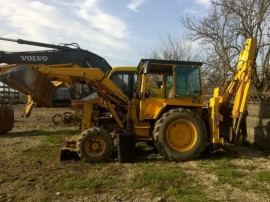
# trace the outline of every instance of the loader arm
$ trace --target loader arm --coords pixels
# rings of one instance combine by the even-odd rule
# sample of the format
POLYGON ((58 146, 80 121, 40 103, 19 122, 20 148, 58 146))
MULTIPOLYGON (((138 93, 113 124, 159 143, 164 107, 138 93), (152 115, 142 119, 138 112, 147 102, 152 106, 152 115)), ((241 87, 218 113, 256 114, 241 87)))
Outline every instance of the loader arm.
MULTIPOLYGON (((75 82, 81 82, 96 87, 101 98, 103 98, 105 104, 107 108, 111 113, 114 119, 120 128, 124 128, 123 120, 121 121, 113 105, 114 104, 117 106, 126 106, 130 104, 130 100, 99 68, 95 68, 83 69, 73 63, 71 66, 67 67, 65 65, 56 67, 52 66, 48 66, 42 65, 31 67, 36 69, 47 76, 49 80, 59 81, 72 83, 75 82)), ((87 128, 91 126, 91 117, 89 120, 89 113, 86 112, 91 112, 93 108, 92 101, 85 102, 84 113, 82 123, 82 131, 87 128)))
POLYGON ((62 65, 56 66, 52 65, 46 66, 48 65, 41 65, 33 66, 32 68, 36 69, 47 76, 49 80, 54 81, 60 81, 70 83, 75 83, 82 82, 93 86, 100 90, 105 91, 101 98, 107 97, 112 103, 116 102, 117 105, 119 103, 126 104, 129 102, 129 98, 106 76, 99 68, 90 68, 84 69, 75 64, 68 64, 66 65, 62 65))
POLYGON ((234 99, 232 113, 233 122, 232 125, 232 132, 236 140, 239 130, 240 124, 242 120, 244 111, 245 111, 248 98, 250 90, 252 79, 252 73, 254 69, 257 44, 256 39, 250 38, 246 40, 245 48, 240 52, 239 60, 237 64, 236 71, 232 81, 225 85, 221 93, 219 95, 219 88, 215 88, 214 97, 210 99, 210 109, 211 113, 209 119, 210 126, 211 132, 212 143, 223 143, 224 140, 221 138, 219 138, 219 121, 222 121, 222 116, 219 109, 222 105, 230 102, 234 96, 234 99))

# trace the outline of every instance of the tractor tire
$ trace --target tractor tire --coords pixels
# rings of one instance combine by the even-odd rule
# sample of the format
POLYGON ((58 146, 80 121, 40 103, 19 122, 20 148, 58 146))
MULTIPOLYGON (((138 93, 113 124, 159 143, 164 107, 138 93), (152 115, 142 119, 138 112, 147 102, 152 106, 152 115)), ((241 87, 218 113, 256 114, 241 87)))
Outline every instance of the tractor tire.
POLYGON ((88 129, 83 132, 77 142, 77 152, 79 157, 86 162, 91 163, 96 163, 103 162, 107 160, 108 160, 112 153, 114 144, 113 145, 113 140, 110 134, 110 133, 103 129, 97 127, 93 127, 88 129))
POLYGON ((180 161, 192 159, 198 157, 204 149, 206 145, 207 141, 207 131, 204 123, 202 119, 195 113, 187 109, 181 108, 176 108, 178 109, 173 109, 163 114, 155 124, 154 131, 154 143, 157 150, 163 157, 169 160, 176 161, 180 161))
POLYGON ((58 125, 62 123, 63 123, 63 116, 60 114, 55 114, 52 118, 52 122, 56 125, 58 125))

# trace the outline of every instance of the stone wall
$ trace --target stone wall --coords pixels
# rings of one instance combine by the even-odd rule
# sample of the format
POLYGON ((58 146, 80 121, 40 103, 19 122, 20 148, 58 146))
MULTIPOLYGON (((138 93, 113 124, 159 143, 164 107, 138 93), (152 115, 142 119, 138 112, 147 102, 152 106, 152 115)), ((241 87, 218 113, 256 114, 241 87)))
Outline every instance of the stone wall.
POLYGON ((247 107, 248 113, 247 120, 246 118, 247 126, 247 139, 249 142, 253 142, 257 144, 268 146, 270 147, 270 103, 266 103, 262 102, 260 103, 248 103, 247 107))

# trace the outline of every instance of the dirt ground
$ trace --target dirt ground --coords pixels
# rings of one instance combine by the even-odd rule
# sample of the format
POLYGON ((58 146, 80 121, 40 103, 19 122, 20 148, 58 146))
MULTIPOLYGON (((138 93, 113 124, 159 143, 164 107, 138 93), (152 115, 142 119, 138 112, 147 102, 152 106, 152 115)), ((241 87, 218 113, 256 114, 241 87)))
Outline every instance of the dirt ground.
POLYGON ((270 153, 266 150, 261 150, 251 145, 245 146, 234 146, 228 145, 224 148, 211 153, 205 152, 199 159, 178 163, 165 161, 160 155, 156 154, 150 149, 141 148, 136 157, 136 164, 119 164, 116 159, 111 159, 108 163, 96 164, 90 164, 77 160, 59 161, 61 147, 64 146, 65 139, 78 134, 76 126, 54 126, 51 120, 53 115, 57 113, 62 113, 70 110, 63 108, 35 108, 29 118, 22 118, 24 105, 15 105, 15 124, 13 130, 7 134, 0 136, 0 201, 270 201, 270 153))

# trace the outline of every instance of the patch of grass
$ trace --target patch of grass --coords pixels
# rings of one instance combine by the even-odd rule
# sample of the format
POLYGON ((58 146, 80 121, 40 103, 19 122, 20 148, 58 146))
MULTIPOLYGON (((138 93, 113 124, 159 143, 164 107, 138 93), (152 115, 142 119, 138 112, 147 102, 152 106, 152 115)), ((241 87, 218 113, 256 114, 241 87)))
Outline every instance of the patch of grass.
POLYGON ((243 191, 248 191, 254 193, 264 193, 269 196, 270 194, 268 188, 264 186, 259 182, 257 181, 262 181, 270 183, 270 172, 262 172, 257 174, 257 176, 252 173, 252 172, 248 174, 248 175, 243 172, 246 170, 255 170, 256 166, 252 165, 248 166, 237 166, 232 164, 227 158, 223 158, 223 159, 217 161, 213 166, 208 169, 210 169, 209 171, 214 173, 217 177, 218 179, 216 183, 218 185, 227 183, 233 187, 239 188, 243 191))
POLYGON ((101 179, 95 178, 84 178, 82 179, 78 179, 69 181, 65 183, 64 184, 64 188, 68 190, 90 190, 99 188, 106 183, 105 182, 105 181, 101 179))
POLYGON ((26 188, 31 189, 35 186, 37 179, 38 178, 33 178, 29 179, 18 182, 17 186, 21 188, 26 188))
POLYGON ((226 158, 220 159, 222 160, 217 161, 214 168, 212 168, 215 174, 217 175, 218 179, 218 183, 232 183, 236 182, 236 179, 239 178, 246 176, 241 172, 242 171, 237 170, 237 167, 231 164, 229 160, 226 158))
POLYGON ((45 196, 44 196, 37 201, 42 202, 49 202, 54 201, 51 197, 45 196))
POLYGON ((57 145, 63 141, 63 136, 59 134, 49 134, 51 135, 47 135, 44 143, 42 144, 53 144, 57 145))
POLYGON ((103 191, 108 192, 110 188, 119 185, 117 184, 121 184, 121 179, 117 180, 115 176, 109 177, 92 177, 86 176, 83 178, 69 178, 67 181, 58 183, 55 188, 67 195, 73 194, 88 195, 89 195, 89 191, 90 193, 94 193, 96 191, 103 191))
POLYGON ((31 148, 25 151, 24 152, 25 155, 36 160, 42 160, 46 159, 59 158, 60 156, 60 148, 65 145, 65 136, 68 135, 72 135, 77 133, 77 131, 75 130, 59 130, 57 131, 46 131, 39 131, 40 134, 41 132, 44 136, 45 134, 45 139, 36 147, 31 148))
POLYGON ((154 194, 159 195, 164 198, 164 197, 168 199, 174 198, 178 200, 185 201, 209 201, 206 194, 204 193, 191 177, 186 174, 177 166, 169 166, 166 164, 160 165, 156 165, 149 163, 151 164, 141 164, 140 169, 144 171, 139 174, 130 182, 130 186, 134 189, 135 188, 149 188, 154 194))
POLYGON ((270 184, 270 171, 260 171, 262 172, 258 172, 256 176, 256 179, 261 182, 266 182, 270 184))

